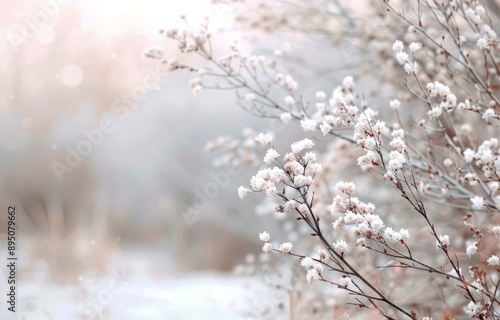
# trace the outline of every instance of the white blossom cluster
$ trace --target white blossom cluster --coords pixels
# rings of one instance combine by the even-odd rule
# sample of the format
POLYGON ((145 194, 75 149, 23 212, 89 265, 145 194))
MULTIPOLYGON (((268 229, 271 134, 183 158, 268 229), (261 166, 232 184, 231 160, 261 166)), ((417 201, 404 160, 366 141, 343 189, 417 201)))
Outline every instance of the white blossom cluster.
POLYGON ((482 172, 487 179, 497 180, 500 175, 500 148, 497 138, 492 138, 488 140, 484 140, 478 148, 476 152, 469 149, 464 152, 464 157, 466 162, 470 162, 474 161, 475 165, 482 170, 482 172))
MULTIPOLYGON (((352 77, 348 75, 343 81, 342 85, 336 88, 333 92, 331 97, 327 102, 327 96, 325 92, 321 91, 316 92, 316 112, 310 117, 306 117, 300 121, 300 123, 304 131, 314 131, 318 129, 325 135, 329 134, 333 129, 342 129, 353 128, 357 119, 361 118, 360 109, 356 104, 357 96, 355 89, 355 84, 352 77)), ((365 116, 370 117, 377 113, 369 108, 363 109, 365 116)), ((286 123, 290 120, 291 116, 289 113, 283 113, 280 118, 286 123)), ((303 112, 295 115, 298 118, 303 118, 303 112)))
POLYGON ((318 280, 321 279, 321 276, 324 269, 323 265, 309 257, 304 257, 301 261, 301 266, 305 268, 307 271, 306 279, 308 283, 310 283, 314 280, 318 280))
POLYGON ((468 19, 474 24, 477 30, 475 36, 477 38, 476 45, 481 49, 490 49, 491 45, 495 44, 496 34, 492 29, 488 23, 487 14, 485 8, 481 5, 477 5, 474 7, 470 7, 465 10, 465 14, 468 19))
POLYGON ((347 288, 352 282, 351 278, 349 276, 345 275, 338 280, 339 285, 345 288, 347 288))
POLYGON ((388 171, 385 176, 390 180, 394 180, 394 175, 397 170, 401 170, 407 162, 407 148, 406 143, 404 140, 404 132, 403 128, 398 130, 394 130, 391 134, 394 139, 388 144, 394 149, 390 151, 389 157, 390 159, 388 165, 388 171))
POLYGON ((445 250, 447 250, 450 244, 450 240, 448 235, 439 235, 438 237, 439 241, 436 241, 436 247, 437 249, 441 248, 445 250))
POLYGON ((259 235, 259 239, 264 242, 265 242, 262 248, 263 253, 264 252, 268 252, 272 250, 273 248, 273 247, 270 242, 271 240, 269 233, 265 232, 260 233, 259 235))
POLYGON ((178 47, 181 52, 190 52, 199 50, 207 41, 211 34, 208 31, 208 19, 206 19, 199 27, 197 30, 186 28, 181 29, 179 28, 173 28, 169 30, 165 33, 168 38, 175 39, 178 44, 178 47))
MULTIPOLYGON (((480 107, 473 105, 469 99, 465 99, 465 101, 461 102, 457 105, 457 109, 462 110, 473 111, 471 112, 481 113, 481 107, 480 107)), ((482 114, 481 118, 487 122, 489 124, 491 124, 491 119, 500 119, 500 114, 496 113, 494 109, 490 108, 486 108, 482 114)))
POLYGON ((386 133, 387 128, 384 121, 377 120, 375 121, 376 112, 370 109, 366 109, 358 118, 354 125, 354 129, 353 140, 356 141, 357 145, 365 149, 370 150, 379 150, 383 143, 383 134, 386 133))
POLYGON ((440 104, 434 107, 427 113, 430 118, 438 118, 444 112, 450 112, 454 110, 457 105, 457 97, 451 91, 449 87, 440 82, 436 81, 426 85, 427 92, 430 98, 436 98, 440 100, 440 104))
MULTIPOLYGON (((402 229, 399 231, 394 231, 391 227, 386 227, 380 216, 374 214, 375 206, 371 203, 363 203, 357 198, 351 195, 355 188, 353 183, 338 182, 336 189, 340 192, 334 199, 330 209, 331 215, 344 215, 334 221, 332 227, 336 230, 346 225, 353 225, 353 232, 358 237, 357 244, 362 246, 366 244, 365 239, 369 239, 377 241, 384 241, 389 244, 402 242, 410 237, 408 230, 402 229)), ((347 243, 340 241, 334 245, 335 250, 340 254, 344 253, 347 249, 347 243)))
MULTIPOLYGON (((182 53, 195 53, 204 58, 210 60, 214 64, 216 68, 207 68, 191 67, 183 64, 175 57, 161 61, 171 70, 185 69, 197 73, 196 77, 189 80, 189 84, 194 94, 199 93, 201 89, 206 88, 212 89, 217 88, 222 88, 223 84, 219 82, 213 83, 214 77, 220 80, 226 78, 236 79, 240 81, 244 73, 255 75, 259 72, 263 72, 267 77, 271 73, 275 73, 274 82, 282 87, 290 93, 296 91, 298 87, 298 83, 288 74, 284 75, 276 72, 278 61, 282 54, 281 50, 276 50, 271 58, 263 55, 254 55, 242 52, 239 47, 238 41, 234 41, 230 47, 231 51, 225 55, 215 58, 212 51, 213 47, 211 43, 211 33, 208 29, 209 22, 208 17, 196 27, 189 26, 185 17, 181 17, 184 21, 184 27, 180 28, 172 28, 163 33, 167 38, 171 39, 177 44, 178 50, 182 53)), ((267 94, 259 88, 247 86, 248 91, 242 95, 242 100, 251 105, 255 104, 258 97, 267 94)), ((233 85, 227 88, 238 87, 233 85)), ((286 102, 291 103, 290 98, 286 102)), ((148 56, 152 56, 149 52, 148 56)))
MULTIPOLYGON (((399 64, 403 66, 406 73, 411 74, 417 72, 417 64, 415 59, 410 59, 409 54, 403 51, 404 45, 401 41, 397 40, 392 44, 392 49, 395 55, 395 57, 399 64)), ((417 51, 422 47, 422 44, 417 42, 413 42, 408 46, 413 55, 417 51)))
MULTIPOLYGON (((275 81, 281 86, 285 88, 287 91, 292 92, 296 91, 298 88, 298 84, 293 78, 291 75, 284 75, 280 73, 277 73, 275 77, 275 81)), ((296 102, 294 100, 291 96, 287 96, 285 99, 286 104, 288 105, 292 105, 296 102)))
POLYGON ((471 300, 465 309, 464 307, 464 311, 467 313, 469 317, 473 318, 477 318, 479 319, 486 314, 486 308, 480 303, 476 303, 472 301, 471 300))
POLYGON ((241 140, 229 135, 222 135, 213 140, 206 143, 205 150, 210 153, 219 152, 223 152, 222 156, 215 158, 212 164, 216 167, 228 167, 235 168, 239 167, 243 164, 245 164, 253 166, 259 164, 259 160, 256 153, 257 144, 255 138, 255 132, 249 128, 245 128, 242 132, 242 138, 241 140))
MULTIPOLYGON (((276 164, 273 168, 266 168, 258 171, 256 175, 251 178, 250 183, 250 189, 246 188, 242 186, 238 188, 238 194, 242 199, 251 191, 256 192, 265 191, 267 196, 274 197, 280 193, 277 188, 276 184, 282 184, 288 182, 297 189, 306 188, 311 185, 315 174, 321 172, 322 168, 321 164, 316 162, 316 155, 312 152, 302 152, 311 148, 315 145, 309 138, 292 143, 291 148, 292 152, 285 154, 282 159, 282 163, 278 163, 280 154, 272 147, 268 149, 264 158, 264 162, 269 165, 276 164)), ((272 138, 263 134, 259 134, 256 138, 261 144, 271 144, 272 138)), ((286 210, 289 211, 292 205, 288 201, 285 205, 286 210)))

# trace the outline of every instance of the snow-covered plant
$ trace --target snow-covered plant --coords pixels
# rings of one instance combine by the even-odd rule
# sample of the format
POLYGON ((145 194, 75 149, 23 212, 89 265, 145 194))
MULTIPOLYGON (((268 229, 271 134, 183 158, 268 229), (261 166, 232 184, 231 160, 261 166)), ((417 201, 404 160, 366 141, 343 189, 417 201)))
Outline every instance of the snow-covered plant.
POLYGON ((319 281, 346 293, 346 300, 336 300, 321 311, 324 317, 338 314, 345 318, 362 314, 368 318, 371 312, 388 319, 457 319, 461 318, 496 319, 500 317, 500 273, 498 236, 500 232, 500 145, 498 140, 500 120, 500 61, 498 33, 500 9, 497 1, 452 0, 382 1, 348 4, 342 1, 310 1, 294 0, 277 4, 266 1, 238 2, 236 19, 241 25, 271 33, 289 31, 333 46, 354 45, 359 56, 353 74, 335 85, 320 83, 314 96, 301 91, 300 78, 291 74, 289 54, 277 49, 272 55, 256 55, 245 53, 236 42, 223 55, 215 54, 207 21, 195 30, 188 25, 165 32, 166 37, 175 41, 180 51, 202 57, 204 61, 194 66, 173 58, 164 62, 170 70, 188 70, 198 74, 189 82, 194 94, 205 89, 233 90, 239 106, 257 116, 276 119, 287 125, 297 122, 307 137, 291 144, 289 149, 276 148, 272 141, 280 139, 279 133, 253 133, 247 129, 243 143, 231 137, 223 137, 207 145, 208 150, 223 149, 228 153, 218 162, 236 166, 244 163, 261 166, 247 186, 238 187, 238 196, 243 199, 253 193, 264 193, 289 229, 301 230, 282 240, 264 231, 259 234, 263 252, 289 255, 303 268, 303 278, 317 295, 302 295, 313 302, 329 298, 319 281), (369 80, 369 84, 357 87, 355 79, 369 80), (260 147, 265 152, 259 160, 260 147), (365 94, 374 89, 374 95, 365 94))

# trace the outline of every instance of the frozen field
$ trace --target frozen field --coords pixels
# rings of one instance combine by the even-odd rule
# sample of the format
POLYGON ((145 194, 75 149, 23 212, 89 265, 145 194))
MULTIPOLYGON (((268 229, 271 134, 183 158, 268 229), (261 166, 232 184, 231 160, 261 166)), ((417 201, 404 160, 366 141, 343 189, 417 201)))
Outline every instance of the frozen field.
POLYGON ((248 277, 234 275, 211 273, 191 273, 187 275, 170 273, 159 270, 158 257, 139 261, 132 258, 134 254, 123 254, 116 259, 116 264, 108 274, 98 276, 84 275, 73 283, 57 284, 52 283, 46 273, 40 271, 28 273, 25 278, 20 280, 17 295, 18 302, 16 316, 2 308, 0 319, 50 320, 87 319, 133 320, 138 319, 240 319, 261 318, 272 308, 273 298, 271 290, 264 284, 248 277))

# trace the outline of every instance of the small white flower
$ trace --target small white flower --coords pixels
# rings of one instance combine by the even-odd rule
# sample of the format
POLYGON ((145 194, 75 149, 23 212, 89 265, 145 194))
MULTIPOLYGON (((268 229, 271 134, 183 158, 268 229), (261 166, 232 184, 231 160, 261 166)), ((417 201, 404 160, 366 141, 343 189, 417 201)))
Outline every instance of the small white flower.
POLYGON ((389 227, 387 227, 384 232, 384 238, 386 241, 394 243, 402 240, 400 234, 397 232, 396 232, 389 227))
POLYGON ((269 148, 271 149, 268 149, 265 156, 263 160, 266 164, 272 164, 279 156, 278 152, 273 148, 269 148))
POLYGON ((307 163, 315 162, 316 160, 316 154, 313 152, 307 152, 303 157, 304 161, 307 163))
POLYGON ((248 189, 242 186, 241 186, 236 190, 238 190, 238 194, 241 200, 242 199, 252 190, 250 190, 248 189))
POLYGON ((500 236, 500 226, 496 226, 492 228, 492 232, 494 233, 497 238, 499 234, 500 236))
POLYGON ((480 49, 489 49, 490 45, 489 44, 489 40, 484 37, 480 37, 477 41, 476 44, 480 49))
POLYGON ((314 163, 309 166, 309 167, 311 170, 313 174, 317 174, 321 172, 322 170, 322 165, 318 163, 314 163))
POLYGON ((438 106, 431 109, 431 110, 427 112, 428 116, 432 119, 433 118, 438 118, 442 113, 442 108, 438 106))
POLYGON ((422 46, 422 44, 421 43, 413 42, 409 45, 409 48, 411 52, 415 52, 421 48, 422 46))
POLYGON ((250 181, 250 185, 253 190, 256 190, 261 191, 267 188, 268 187, 267 182, 265 179, 259 176, 253 176, 250 181))
POLYGON ((416 72, 416 64, 414 63, 407 63, 404 65, 404 69, 407 74, 411 74, 416 72))
POLYGON ((485 121, 489 121, 491 118, 495 116, 495 113, 493 109, 489 108, 484 112, 484 113, 482 117, 482 119, 487 120, 485 121))
POLYGON ((314 145, 313 141, 309 139, 306 138, 306 139, 296 142, 292 143, 291 148, 293 153, 296 154, 297 154, 303 151, 303 150, 312 148, 314 145))
POLYGON ((167 62, 167 66, 172 70, 177 69, 179 65, 178 61, 176 57, 174 57, 170 58, 167 62))
POLYGON ((280 85, 284 85, 285 84, 284 79, 284 75, 280 73, 279 73, 275 75, 275 79, 280 85))
POLYGON ((364 238, 359 238, 358 240, 357 238, 356 245, 358 246, 365 247, 366 245, 366 239, 364 238))
POLYGON ((288 96, 284 98, 285 103, 289 106, 291 106, 295 104, 295 100, 292 98, 294 97, 288 96))
POLYGON ((396 59, 397 59, 399 64, 404 65, 402 64, 408 61, 408 54, 405 52, 401 51, 396 53, 396 59))
POLYGON ((244 97, 244 100, 248 102, 251 102, 255 100, 255 95, 252 93, 246 93, 244 97))
POLYGON ((443 161, 443 165, 446 167, 449 167, 453 166, 453 161, 450 159, 448 158, 443 161))
POLYGON ((493 255, 492 256, 488 258, 489 259, 485 261, 491 266, 496 266, 500 265, 500 258, 497 257, 499 256, 493 255))
POLYGON ((370 137, 363 139, 360 141, 358 141, 358 145, 360 142, 364 143, 364 148, 371 150, 375 149, 377 146, 377 145, 376 141, 374 137, 370 137))
POLYGON ((312 258, 308 257, 306 257, 301 260, 301 266, 302 266, 308 269, 309 268, 313 267, 313 266, 315 262, 312 258))
POLYGON ((286 243, 282 243, 279 248, 279 251, 285 254, 286 254, 290 253, 293 248, 293 245, 289 242, 284 242, 286 243))
POLYGON ((300 124, 303 130, 307 132, 308 131, 314 131, 316 128, 317 124, 316 120, 310 119, 305 119, 307 120, 302 120, 301 119, 300 124))
POLYGON ((399 137, 395 137, 389 144, 391 147, 395 149, 398 153, 402 154, 406 152, 407 148, 405 143, 402 138, 402 137, 397 136, 399 137))
POLYGON ((403 240, 405 239, 409 239, 410 237, 409 231, 406 229, 400 229, 399 234, 399 235, 403 240))
POLYGON ((469 185, 473 186, 477 184, 478 182, 478 181, 475 174, 473 173, 467 173, 464 177, 464 181, 465 181, 469 182, 469 185))
POLYGON ((351 116, 354 117, 356 116, 359 110, 356 106, 352 105, 348 105, 347 107, 346 105, 346 113, 351 116))
POLYGON ((451 94, 451 92, 450 88, 442 83, 441 83, 437 81, 434 82, 435 89, 436 89, 438 94, 443 98, 450 94, 451 94))
POLYGON ((330 133, 333 128, 333 126, 326 122, 322 122, 324 123, 320 124, 320 129, 324 136, 325 134, 325 136, 330 133))
POLYGON ((394 150, 395 151, 391 151, 389 155, 390 159, 388 166, 391 171, 395 171, 399 169, 402 169, 404 164, 406 163, 406 158, 403 154, 399 152, 394 150))
POLYGON ((303 166, 298 162, 294 160, 295 161, 286 162, 283 168, 286 172, 293 174, 301 174, 299 173, 303 172, 303 166))
POLYGON ((476 196, 470 199, 472 203, 472 209, 475 210, 481 210, 484 204, 484 199, 482 197, 476 196))
POLYGON ((256 138, 255 136, 255 140, 261 144, 259 145, 268 145, 272 142, 273 138, 273 137, 270 133, 264 134, 265 133, 260 133, 256 138))
POLYGON ((354 81, 352 76, 348 76, 343 79, 343 84, 342 84, 344 88, 348 90, 352 89, 355 85, 354 81))
POLYGON ((343 253, 347 251, 348 251, 348 247, 346 242, 343 240, 337 240, 337 242, 333 244, 333 247, 336 252, 341 255, 345 254, 343 253))
POLYGON ((479 16, 484 16, 486 13, 486 11, 482 5, 479 5, 475 7, 475 10, 476 14, 481 15, 479 16))
POLYGON ((377 162, 376 156, 374 152, 370 151, 368 151, 366 155, 362 156, 357 159, 358 165, 372 165, 377 162))
POLYGON ((309 283, 310 283, 314 280, 319 280, 321 278, 319 273, 318 272, 315 268, 311 268, 313 269, 309 269, 307 275, 306 274, 306 278, 308 282, 309 283))
POLYGON ((286 202, 284 206, 284 211, 288 213, 290 213, 294 211, 295 209, 295 201, 293 200, 289 200, 291 201, 286 202))
POLYGON ((299 211, 304 214, 305 213, 308 211, 308 206, 305 204, 300 204, 298 208, 299 211))
POLYGON ((318 251, 319 259, 323 260, 326 259, 327 255, 327 254, 326 250, 322 249, 319 249, 318 251))
POLYGON ((272 197, 276 196, 277 192, 277 189, 273 182, 268 182, 267 188, 265 189, 266 191, 266 196, 271 197, 272 197))
POLYGON ((478 242, 472 242, 466 249, 466 254, 470 257, 475 254, 477 253, 477 246, 478 242))
POLYGON ((295 186, 299 188, 302 187, 308 186, 312 184, 312 177, 299 174, 300 175, 295 176, 294 181, 293 181, 295 186))
POLYGON ((194 89, 195 87, 200 86, 200 88, 203 84, 202 78, 198 77, 195 78, 191 79, 190 78, 189 83, 190 87, 194 89))
POLYGON ((480 32, 482 37, 484 37, 489 43, 489 44, 495 40, 497 36, 496 32, 487 24, 483 24, 481 27, 480 32))
POLYGON ((352 182, 345 182, 341 181, 336 184, 335 189, 340 192, 347 194, 350 194, 355 191, 355 184, 352 182))
POLYGON ((494 255, 493 255, 488 258, 487 263, 492 266, 496 266, 500 265, 500 260, 498 256, 494 255))
POLYGON ((324 268, 322 264, 320 263, 315 263, 313 266, 313 267, 318 273, 319 274, 321 275, 322 271, 323 273, 324 268))
POLYGON ((345 276, 343 277, 338 280, 339 285, 344 287, 348 287, 352 282, 351 278, 347 276, 345 276))
MULTIPOLYGON (((332 226, 334 230, 337 230, 345 225, 345 219, 342 217, 340 217, 332 223, 332 226)), ((331 205, 330 207, 330 211, 332 214, 333 215, 336 213, 334 209, 334 206, 331 205)))
POLYGON ((287 124, 292 118, 291 114, 289 113, 283 113, 280 115, 280 119, 283 123, 287 124))
POLYGON ((474 151, 468 148, 464 151, 464 159, 466 163, 470 163, 472 161, 475 154, 474 151))
POLYGON ((469 317, 474 318, 479 318, 480 315, 484 315, 486 311, 484 309, 481 304, 477 303, 477 304, 472 301, 470 301, 467 307, 464 308, 464 310, 468 315, 469 317))
POLYGON ((395 99, 390 101, 390 107, 395 110, 399 109, 401 104, 399 100, 395 99))
POLYGON ((390 181, 394 181, 395 179, 395 177, 393 173, 389 171, 385 173, 384 176, 385 180, 390 181))
POLYGON ((269 233, 268 233, 264 231, 265 232, 259 233, 259 237, 260 241, 268 242, 270 241, 270 237, 269 233))
POLYGON ((395 138, 402 138, 400 139, 404 138, 404 129, 397 129, 399 130, 394 130, 391 132, 391 136, 395 138))
POLYGON ((326 95, 325 92, 321 91, 317 91, 319 92, 316 92, 316 100, 320 101, 324 101, 326 99, 326 95))
POLYGON ((273 249, 272 245, 268 242, 267 242, 263 245, 262 250, 262 251, 267 253, 268 252, 272 250, 273 249))
POLYGON ((393 44, 392 49, 393 51, 397 53, 397 52, 401 52, 403 50, 404 46, 402 42, 398 40, 396 40, 393 44))
POLYGON ((294 81, 294 80, 290 75, 286 75, 284 78, 284 84, 286 88, 290 91, 296 91, 298 87, 298 85, 296 81, 294 81))
POLYGON ((488 183, 488 186, 489 188, 492 193, 492 194, 496 192, 499 188, 500 184, 497 182, 496 181, 488 183))
POLYGON ((449 236, 447 235, 438 235, 439 241, 436 241, 436 247, 438 250, 440 246, 439 242, 440 241, 443 246, 445 250, 446 249, 449 247, 450 243, 449 236))

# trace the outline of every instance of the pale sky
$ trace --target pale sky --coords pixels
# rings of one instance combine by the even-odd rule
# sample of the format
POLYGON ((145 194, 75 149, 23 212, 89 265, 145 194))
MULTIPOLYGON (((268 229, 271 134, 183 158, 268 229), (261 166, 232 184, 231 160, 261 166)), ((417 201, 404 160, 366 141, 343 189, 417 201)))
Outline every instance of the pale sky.
POLYGON ((179 19, 180 15, 185 14, 189 22, 196 24, 207 16, 211 17, 211 22, 212 26, 220 26, 228 23, 229 17, 228 7, 221 5, 211 8, 210 4, 211 0, 190 0, 186 1, 172 0, 150 0, 132 1, 110 0, 105 1, 95 0, 87 0, 85 1, 70 1, 71 6, 81 9, 83 27, 95 27, 98 33, 104 35, 121 33, 125 31, 134 31, 146 34, 156 34, 159 28, 167 28, 179 25, 179 19))

